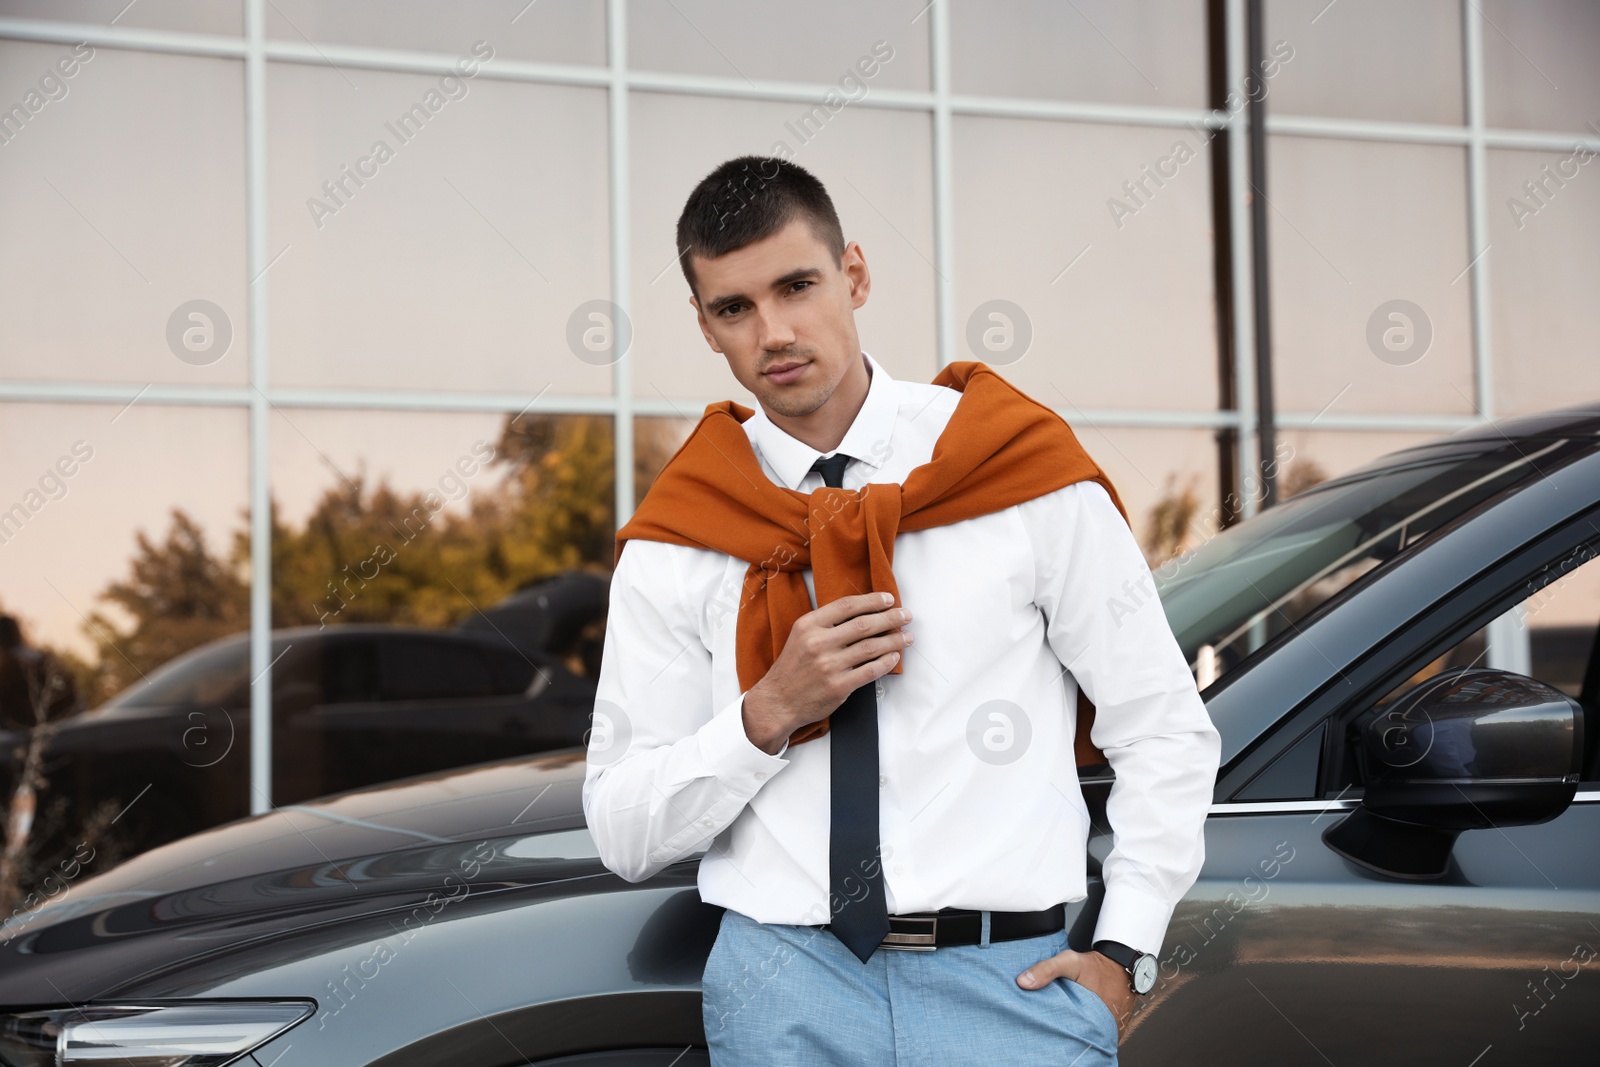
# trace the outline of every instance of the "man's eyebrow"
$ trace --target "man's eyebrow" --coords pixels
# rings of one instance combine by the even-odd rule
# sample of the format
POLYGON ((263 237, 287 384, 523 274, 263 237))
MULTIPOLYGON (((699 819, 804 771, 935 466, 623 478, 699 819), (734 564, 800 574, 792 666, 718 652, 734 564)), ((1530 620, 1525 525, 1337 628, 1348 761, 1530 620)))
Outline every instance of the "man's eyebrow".
MULTIPOLYGON (((816 281, 822 279, 822 271, 815 267, 795 269, 771 282, 771 288, 778 289, 785 288, 797 281, 804 280, 816 281)), ((744 294, 733 294, 717 297, 706 305, 707 311, 714 314, 727 305, 736 302, 749 300, 744 294)))
POLYGON ((820 280, 823 272, 817 267, 806 267, 793 270, 777 279, 773 282, 771 287, 775 289, 785 288, 798 280, 820 280))

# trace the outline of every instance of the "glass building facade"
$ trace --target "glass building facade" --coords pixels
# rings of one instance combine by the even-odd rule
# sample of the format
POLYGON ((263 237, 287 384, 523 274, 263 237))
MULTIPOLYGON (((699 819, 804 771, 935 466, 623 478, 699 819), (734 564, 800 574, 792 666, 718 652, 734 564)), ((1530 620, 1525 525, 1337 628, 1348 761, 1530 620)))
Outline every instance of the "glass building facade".
MULTIPOLYGON (((1264 0, 1254 63, 1245 1, 821 0, 802 9, 718 0, 139 0, 0 0, 0 609, 23 620, 31 639, 77 657, 81 683, 103 699, 176 654, 227 632, 251 629, 255 707, 269 707, 272 627, 370 618, 446 626, 489 606, 520 583, 571 567, 605 567, 609 535, 708 401, 745 396, 697 329, 673 243, 676 217, 692 185, 727 157, 784 154, 822 178, 876 283, 857 320, 864 347, 896 376, 925 381, 952 360, 983 359, 1066 418, 1118 485, 1154 561, 1263 506, 1262 463, 1272 466, 1280 496, 1397 448, 1482 421, 1600 398, 1600 6, 1584 0, 1264 0), (346 581, 400 514, 421 521, 364 597, 346 581), (1255 157, 1246 118, 1255 97, 1266 118, 1255 157)), ((261 743, 238 776, 254 811, 271 806, 270 757, 261 743)))

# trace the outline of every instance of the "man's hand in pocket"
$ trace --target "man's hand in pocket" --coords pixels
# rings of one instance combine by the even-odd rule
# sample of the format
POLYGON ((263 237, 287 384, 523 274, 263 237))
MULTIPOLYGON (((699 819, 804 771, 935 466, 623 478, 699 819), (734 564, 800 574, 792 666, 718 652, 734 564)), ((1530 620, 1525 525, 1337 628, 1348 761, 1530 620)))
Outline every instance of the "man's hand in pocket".
POLYGON ((1025 989, 1041 989, 1060 976, 1086 987, 1106 1003, 1117 1022, 1119 1044, 1138 1000, 1138 995, 1133 991, 1127 970, 1098 951, 1080 952, 1067 949, 1033 965, 1016 977, 1017 984, 1025 989))

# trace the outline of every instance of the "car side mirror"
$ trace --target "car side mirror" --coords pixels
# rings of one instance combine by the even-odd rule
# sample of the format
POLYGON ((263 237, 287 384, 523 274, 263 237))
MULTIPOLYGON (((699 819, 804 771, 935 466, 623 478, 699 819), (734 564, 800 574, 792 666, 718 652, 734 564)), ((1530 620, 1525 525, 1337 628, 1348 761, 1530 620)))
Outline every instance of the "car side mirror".
POLYGON ((1322 834, 1326 846, 1364 868, 1393 877, 1414 880, 1436 879, 1446 874, 1453 845, 1462 830, 1545 823, 1563 812, 1575 796, 1581 766, 1583 714, 1579 703, 1547 684, 1502 670, 1469 668, 1444 672, 1410 690, 1364 723, 1362 731, 1368 774, 1361 805, 1322 834))

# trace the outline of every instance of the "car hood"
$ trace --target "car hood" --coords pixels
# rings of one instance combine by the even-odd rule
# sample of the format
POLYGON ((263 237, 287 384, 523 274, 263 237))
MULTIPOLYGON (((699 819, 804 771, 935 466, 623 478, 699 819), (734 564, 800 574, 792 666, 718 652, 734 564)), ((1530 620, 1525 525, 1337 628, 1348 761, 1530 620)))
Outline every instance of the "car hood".
POLYGON ((49 900, 0 924, 0 1005, 15 1007, 91 1001, 137 987, 139 979, 193 960, 391 910, 402 911, 438 895, 452 872, 477 868, 473 858, 493 854, 494 862, 475 875, 474 896, 565 883, 614 879, 596 857, 580 811, 585 754, 579 749, 418 777, 284 808, 200 833, 140 855, 105 873, 94 875, 93 847, 83 846, 56 866, 44 885, 49 900))

